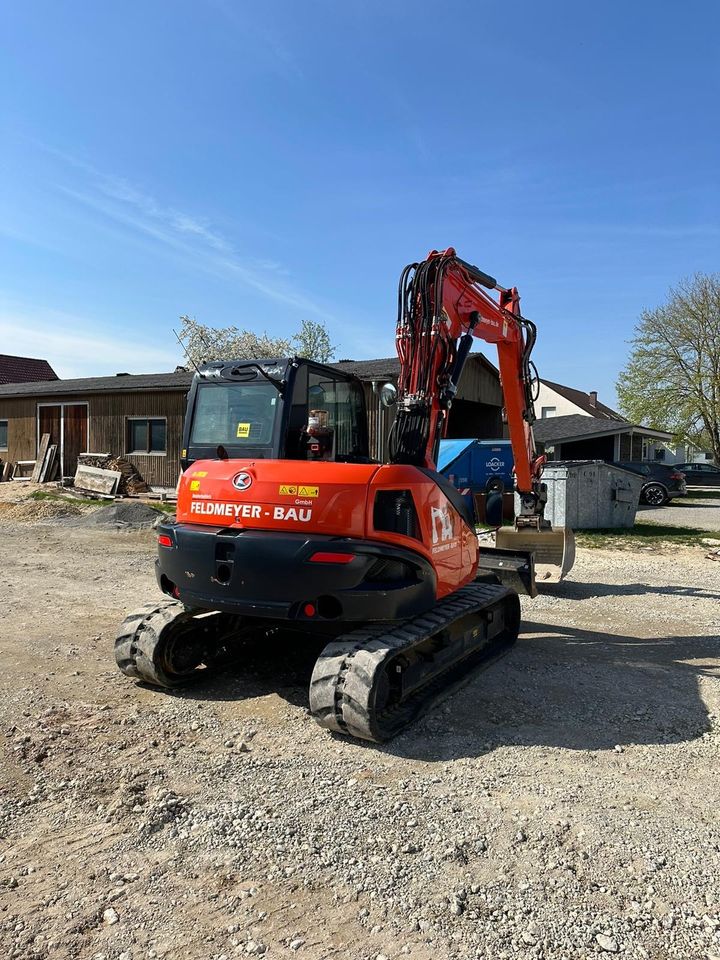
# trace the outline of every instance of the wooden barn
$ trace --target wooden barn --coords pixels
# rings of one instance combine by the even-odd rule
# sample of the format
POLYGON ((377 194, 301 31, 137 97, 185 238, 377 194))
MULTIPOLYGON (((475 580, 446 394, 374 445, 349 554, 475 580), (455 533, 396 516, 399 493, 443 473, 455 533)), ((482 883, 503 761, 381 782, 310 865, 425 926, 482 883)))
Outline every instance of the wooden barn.
POLYGON ((120 374, 115 376, 0 385, 0 458, 10 462, 35 459, 42 434, 48 433, 58 448, 61 476, 74 476, 79 454, 83 452, 109 453, 132 461, 149 484, 172 488, 177 484, 186 394, 193 375, 182 372, 148 375, 120 374))
MULTIPOLYGON (((84 379, 0 384, 0 460, 11 462, 36 460, 41 437, 47 433, 58 449, 61 476, 74 477, 80 452, 105 453, 130 460, 150 486, 175 487, 178 478, 186 397, 193 375, 180 369, 173 373, 145 375, 119 375, 84 379)), ((502 417, 502 394, 497 369, 480 353, 469 356, 449 421, 449 437, 496 438, 504 436, 502 417)), ((386 382, 396 383, 399 372, 397 357, 377 360, 341 362, 333 365, 354 374, 363 381, 369 418, 371 456, 382 461, 387 451, 387 438, 395 412, 380 403, 380 390, 386 382)))

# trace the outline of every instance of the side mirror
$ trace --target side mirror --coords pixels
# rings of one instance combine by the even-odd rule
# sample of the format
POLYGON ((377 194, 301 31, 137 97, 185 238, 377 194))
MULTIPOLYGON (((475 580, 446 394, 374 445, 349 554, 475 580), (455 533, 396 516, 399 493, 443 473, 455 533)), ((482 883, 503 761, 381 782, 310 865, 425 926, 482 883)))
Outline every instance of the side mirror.
POLYGON ((380 390, 380 399, 382 404, 387 407, 393 406, 397 401, 397 397, 398 391, 394 384, 390 383, 385 383, 380 390))

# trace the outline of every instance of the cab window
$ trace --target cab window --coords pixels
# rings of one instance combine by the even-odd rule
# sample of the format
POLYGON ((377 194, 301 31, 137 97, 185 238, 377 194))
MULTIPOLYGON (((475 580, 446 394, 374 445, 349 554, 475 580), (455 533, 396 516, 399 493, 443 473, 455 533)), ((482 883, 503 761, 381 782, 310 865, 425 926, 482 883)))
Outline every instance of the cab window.
POLYGON ((364 407, 361 385, 349 381, 332 379, 311 370, 301 372, 296 382, 290 415, 286 454, 289 458, 298 459, 338 461, 362 460, 367 458, 365 434, 363 429, 364 407))
POLYGON ((254 446, 271 444, 276 413, 278 409, 278 393, 275 387, 267 382, 254 381, 250 383, 233 383, 201 384, 197 391, 190 441, 194 446, 254 446))

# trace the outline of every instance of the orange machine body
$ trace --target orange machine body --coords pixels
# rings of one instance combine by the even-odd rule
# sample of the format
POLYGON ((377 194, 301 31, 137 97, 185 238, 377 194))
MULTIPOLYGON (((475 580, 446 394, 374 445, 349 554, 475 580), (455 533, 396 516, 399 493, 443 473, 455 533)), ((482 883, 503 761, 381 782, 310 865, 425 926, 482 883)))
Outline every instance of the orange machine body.
POLYGON ((367 540, 398 547, 418 553, 431 564, 436 574, 436 595, 439 600, 475 579, 478 563, 478 546, 476 534, 428 471, 406 465, 359 464, 292 460, 233 460, 195 461, 182 475, 178 491, 177 520, 179 524, 232 528, 236 530, 266 531, 270 537, 277 533, 367 540), (414 537, 375 527, 375 505, 378 492, 406 490, 412 495, 417 521, 414 537))

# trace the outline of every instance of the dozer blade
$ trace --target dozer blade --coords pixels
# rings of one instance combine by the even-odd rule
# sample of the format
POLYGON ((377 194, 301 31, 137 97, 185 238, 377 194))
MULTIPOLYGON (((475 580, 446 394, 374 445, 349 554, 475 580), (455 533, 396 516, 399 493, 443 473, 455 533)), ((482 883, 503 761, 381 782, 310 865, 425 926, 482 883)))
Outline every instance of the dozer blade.
POLYGON ((499 549, 481 544, 480 548, 476 581, 486 581, 499 582, 519 594, 534 597, 538 595, 535 579, 534 557, 532 551, 499 549))
POLYGON ((517 551, 531 551, 534 557, 535 567, 535 578, 537 582, 553 583, 561 581, 573 567, 575 559, 575 541, 573 531, 569 528, 553 529, 549 527, 544 529, 501 527, 496 534, 496 547, 506 550, 517 551))

